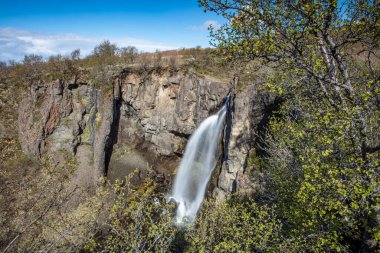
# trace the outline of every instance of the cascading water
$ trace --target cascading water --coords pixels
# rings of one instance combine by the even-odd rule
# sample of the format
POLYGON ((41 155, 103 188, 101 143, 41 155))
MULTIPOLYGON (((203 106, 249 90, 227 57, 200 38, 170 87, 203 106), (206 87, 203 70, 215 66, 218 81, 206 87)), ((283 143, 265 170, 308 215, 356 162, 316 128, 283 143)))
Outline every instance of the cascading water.
POLYGON ((204 198, 206 188, 212 173, 216 165, 218 158, 218 147, 229 101, 229 96, 224 105, 217 114, 210 116, 200 124, 191 137, 186 146, 184 155, 174 182, 171 199, 174 199, 178 204, 176 216, 177 222, 179 224, 186 224, 190 223, 194 220, 204 198))

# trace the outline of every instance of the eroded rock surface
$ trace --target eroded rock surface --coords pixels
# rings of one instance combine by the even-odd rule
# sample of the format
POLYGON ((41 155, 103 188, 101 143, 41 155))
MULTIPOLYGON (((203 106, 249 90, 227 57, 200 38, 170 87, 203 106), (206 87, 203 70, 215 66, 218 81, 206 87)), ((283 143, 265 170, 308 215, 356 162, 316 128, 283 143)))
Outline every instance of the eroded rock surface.
MULTIPOLYGON (((113 83, 97 89, 85 83, 70 84, 57 81, 46 84, 34 84, 24 96, 19 108, 19 136, 24 150, 34 155, 39 156, 47 154, 54 157, 57 161, 64 161, 65 153, 75 156, 78 166, 74 180, 76 184, 95 184, 98 178, 107 175, 112 179, 122 178, 137 169, 137 182, 142 180, 149 171, 154 171, 159 178, 164 178, 169 186, 178 165, 188 138, 202 121, 220 108, 231 90, 231 84, 209 77, 201 76, 191 71, 166 69, 154 69, 146 70, 126 69, 114 77, 113 83)), ((212 195, 220 197, 235 191, 249 191, 250 185, 249 179, 245 172, 245 162, 254 142, 258 124, 262 119, 268 98, 258 93, 256 86, 252 85, 237 94, 233 101, 233 109, 231 121, 231 130, 228 134, 228 152, 216 170, 217 183, 212 195)))
POLYGON ((268 107, 272 106, 273 98, 258 89, 259 82, 248 86, 242 91, 237 93, 231 104, 231 118, 228 123, 230 126, 230 131, 225 131, 225 138, 226 146, 224 149, 224 156, 220 168, 217 185, 213 191, 213 196, 219 198, 225 198, 228 194, 233 192, 248 193, 257 190, 258 185, 251 181, 251 169, 247 163, 250 153, 255 147, 260 134, 260 127, 266 123, 268 107))

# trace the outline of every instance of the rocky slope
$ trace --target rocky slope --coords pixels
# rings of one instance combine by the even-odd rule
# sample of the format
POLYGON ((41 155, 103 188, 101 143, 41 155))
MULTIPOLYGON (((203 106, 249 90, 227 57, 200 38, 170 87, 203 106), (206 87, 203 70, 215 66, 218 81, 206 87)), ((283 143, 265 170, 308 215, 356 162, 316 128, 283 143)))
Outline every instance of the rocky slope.
MULTIPOLYGON (((113 85, 96 88, 86 83, 86 80, 70 83, 58 82, 32 84, 19 105, 19 137, 24 150, 36 156, 50 155, 58 162, 64 162, 68 155, 73 155, 77 163, 77 168, 74 183, 83 185, 94 186, 99 178, 106 176, 112 179, 122 178, 137 168, 138 176, 137 181, 141 181, 149 170, 153 170, 157 178, 169 186, 183 153, 186 141, 200 122, 220 108, 228 94, 235 89, 233 84, 197 74, 188 70, 174 70, 169 68, 144 70, 126 69, 114 76, 113 85)), ((246 161, 249 153, 255 143, 258 126, 265 120, 265 111, 270 102, 269 97, 258 91, 256 83, 248 86, 242 91, 234 95, 221 149, 221 161, 215 171, 214 182, 211 189, 215 197, 223 197, 234 191, 249 191, 253 187, 246 169, 246 161)))

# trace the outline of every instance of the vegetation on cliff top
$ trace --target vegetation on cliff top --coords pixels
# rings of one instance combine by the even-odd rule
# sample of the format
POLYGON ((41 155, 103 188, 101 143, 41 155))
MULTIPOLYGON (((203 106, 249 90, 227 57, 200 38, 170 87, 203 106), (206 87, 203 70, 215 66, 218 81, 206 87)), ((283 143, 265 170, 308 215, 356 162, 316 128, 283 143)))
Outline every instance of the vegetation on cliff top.
MULTIPOLYGON (((99 88, 108 86, 112 83, 112 79, 124 69, 128 68, 140 71, 147 71, 151 69, 166 69, 179 70, 177 69, 191 70, 202 75, 209 75, 219 79, 224 79, 229 80, 234 70, 233 65, 224 60, 222 57, 215 54, 216 50, 211 48, 196 48, 182 49, 167 51, 157 51, 153 53, 146 53, 140 52, 133 46, 121 48, 107 40, 94 47, 92 55, 81 58, 79 49, 75 50, 69 55, 64 56, 60 55, 54 55, 45 60, 42 56, 33 54, 25 55, 22 62, 11 61, 7 63, 1 62, 2 79, 5 81, 11 76, 17 79, 17 81, 27 86, 37 82, 47 82, 54 81, 58 79, 68 82, 89 82, 99 88)), ((15 79, 11 81, 15 84, 15 79)))

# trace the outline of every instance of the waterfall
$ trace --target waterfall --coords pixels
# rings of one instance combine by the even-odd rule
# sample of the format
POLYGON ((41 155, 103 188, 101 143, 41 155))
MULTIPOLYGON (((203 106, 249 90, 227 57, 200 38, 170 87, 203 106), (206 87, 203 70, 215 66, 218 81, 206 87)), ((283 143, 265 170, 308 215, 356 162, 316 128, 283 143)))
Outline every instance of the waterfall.
POLYGON ((188 142, 185 149, 184 155, 177 173, 175 179, 171 197, 178 205, 176 214, 177 224, 186 224, 190 223, 194 220, 204 198, 205 193, 209 180, 218 160, 218 148, 219 146, 221 133, 224 125, 224 121, 229 101, 229 96, 224 105, 217 114, 211 116, 204 120, 195 131, 188 142))

